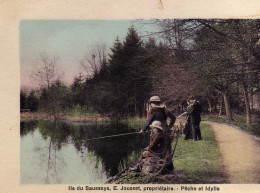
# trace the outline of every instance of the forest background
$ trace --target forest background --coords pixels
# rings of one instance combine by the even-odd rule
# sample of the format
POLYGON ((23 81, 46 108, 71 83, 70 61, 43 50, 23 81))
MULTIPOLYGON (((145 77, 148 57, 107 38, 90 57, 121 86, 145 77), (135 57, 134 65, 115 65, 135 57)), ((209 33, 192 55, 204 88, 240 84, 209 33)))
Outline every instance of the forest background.
POLYGON ((85 115, 91 113, 97 113, 115 120, 120 120, 137 116, 141 117, 145 116, 149 99, 153 95, 159 95, 170 110, 175 114, 179 114, 185 110, 187 98, 192 95, 198 99, 202 105, 204 113, 216 113, 220 115, 224 114, 227 121, 231 122, 235 114, 245 116, 249 127, 258 116, 260 105, 259 106, 260 45, 259 38, 260 20, 194 20, 163 20, 137 21, 145 25, 156 25, 158 30, 140 36, 133 25, 129 27, 126 37, 121 41, 116 36, 113 46, 108 50, 105 44, 98 42, 80 62, 83 71, 74 77, 73 83, 69 84, 63 81, 63 74, 58 64, 59 57, 41 54, 41 58, 35 65, 30 75, 33 81, 40 86, 36 89, 21 88, 20 97, 21 110, 28 109, 35 112, 49 112, 56 118, 61 114, 71 114, 75 112, 85 115))

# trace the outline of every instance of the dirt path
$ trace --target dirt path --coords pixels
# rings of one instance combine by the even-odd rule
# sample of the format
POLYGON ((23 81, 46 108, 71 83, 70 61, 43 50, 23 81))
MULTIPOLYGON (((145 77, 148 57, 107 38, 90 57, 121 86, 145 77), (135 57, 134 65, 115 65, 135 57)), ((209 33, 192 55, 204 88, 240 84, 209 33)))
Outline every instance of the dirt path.
POLYGON ((223 123, 219 123, 206 121, 204 123, 211 125, 214 130, 216 134, 216 140, 218 141, 220 149, 220 153, 222 154, 224 167, 226 171, 229 176, 229 181, 234 184, 239 183, 247 184, 248 183, 260 183, 260 142, 250 135, 236 128, 223 123))

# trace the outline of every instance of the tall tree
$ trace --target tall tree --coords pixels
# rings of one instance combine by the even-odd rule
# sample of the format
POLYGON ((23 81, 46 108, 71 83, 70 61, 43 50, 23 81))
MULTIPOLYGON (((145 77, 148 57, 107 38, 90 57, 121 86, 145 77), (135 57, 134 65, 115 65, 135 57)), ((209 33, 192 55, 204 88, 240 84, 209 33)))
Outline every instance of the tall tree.
POLYGON ((37 82, 40 87, 45 88, 50 88, 51 84, 52 84, 56 81, 61 79, 63 75, 63 74, 60 70, 58 63, 58 58, 56 57, 49 57, 48 55, 44 54, 42 54, 39 62, 35 64, 34 70, 32 72, 31 76, 32 80, 37 82))
POLYGON ((72 101, 73 105, 79 105, 81 109, 81 111, 84 105, 84 79, 82 74, 79 74, 79 75, 75 77, 71 86, 72 95, 71 98, 72 96, 72 101))
POLYGON ((89 78, 97 75, 101 69, 102 68, 107 65, 107 57, 108 57, 106 49, 106 45, 103 43, 97 43, 89 52, 88 54, 84 56, 84 57, 80 62, 81 66, 86 73, 89 78))
POLYGON ((39 104, 42 111, 50 113, 55 117, 53 118, 57 119, 58 118, 58 114, 61 113, 65 112, 68 107, 69 109, 71 104, 69 100, 68 102, 70 92, 69 88, 63 83, 60 81, 58 80, 55 82, 48 88, 43 89, 42 92, 39 104))
POLYGON ((246 109, 247 122, 249 126, 251 122, 249 99, 248 94, 257 88, 259 84, 259 76, 260 70, 259 66, 260 58, 260 46, 259 42, 260 38, 259 34, 260 26, 260 20, 206 20, 197 19, 193 20, 156 20, 152 21, 152 24, 156 24, 162 29, 155 33, 153 31, 152 35, 157 34, 161 35, 170 48, 176 52, 188 53, 199 56, 196 58, 206 65, 198 65, 201 67, 205 67, 201 75, 210 74, 207 72, 211 71, 211 77, 207 77, 217 84, 221 83, 217 89, 221 89, 224 97, 226 110, 228 114, 229 105, 228 96, 228 91, 223 90, 229 90, 232 82, 236 81, 240 87, 244 95, 244 98, 246 109), (200 42, 201 46, 192 46, 198 43, 198 39, 203 37, 205 39, 200 42), (215 61, 215 65, 211 65, 212 69, 205 66, 215 61), (201 43, 205 41, 203 46, 201 43), (222 68, 222 72, 218 71, 222 68), (203 61, 203 58, 208 60, 203 61))

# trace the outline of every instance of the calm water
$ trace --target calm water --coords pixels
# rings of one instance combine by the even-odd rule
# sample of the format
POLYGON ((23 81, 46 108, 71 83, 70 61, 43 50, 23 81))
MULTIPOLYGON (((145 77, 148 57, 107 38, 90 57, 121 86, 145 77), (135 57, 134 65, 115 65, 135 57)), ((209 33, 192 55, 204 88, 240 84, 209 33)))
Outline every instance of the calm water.
POLYGON ((127 127, 127 125, 111 123, 90 125, 84 124, 71 124, 63 122, 34 121, 28 122, 21 122, 21 128, 20 132, 21 138, 20 164, 21 168, 21 184, 102 184, 106 182, 108 178, 117 174, 120 162, 128 159, 132 152, 139 151, 148 145, 149 137, 138 134, 101 139, 86 141, 86 139, 125 133, 135 132, 137 131, 127 127))

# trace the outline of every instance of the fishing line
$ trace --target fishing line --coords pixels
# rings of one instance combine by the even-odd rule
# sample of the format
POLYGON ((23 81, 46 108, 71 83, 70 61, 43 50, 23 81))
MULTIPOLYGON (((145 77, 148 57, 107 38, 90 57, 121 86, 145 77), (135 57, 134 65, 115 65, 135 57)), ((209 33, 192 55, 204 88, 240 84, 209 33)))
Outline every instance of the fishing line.
POLYGON ((93 138, 87 139, 81 139, 87 141, 99 139, 109 138, 121 136, 130 135, 139 133, 141 132, 134 132, 132 133, 124 133, 115 135, 105 136, 93 138))

